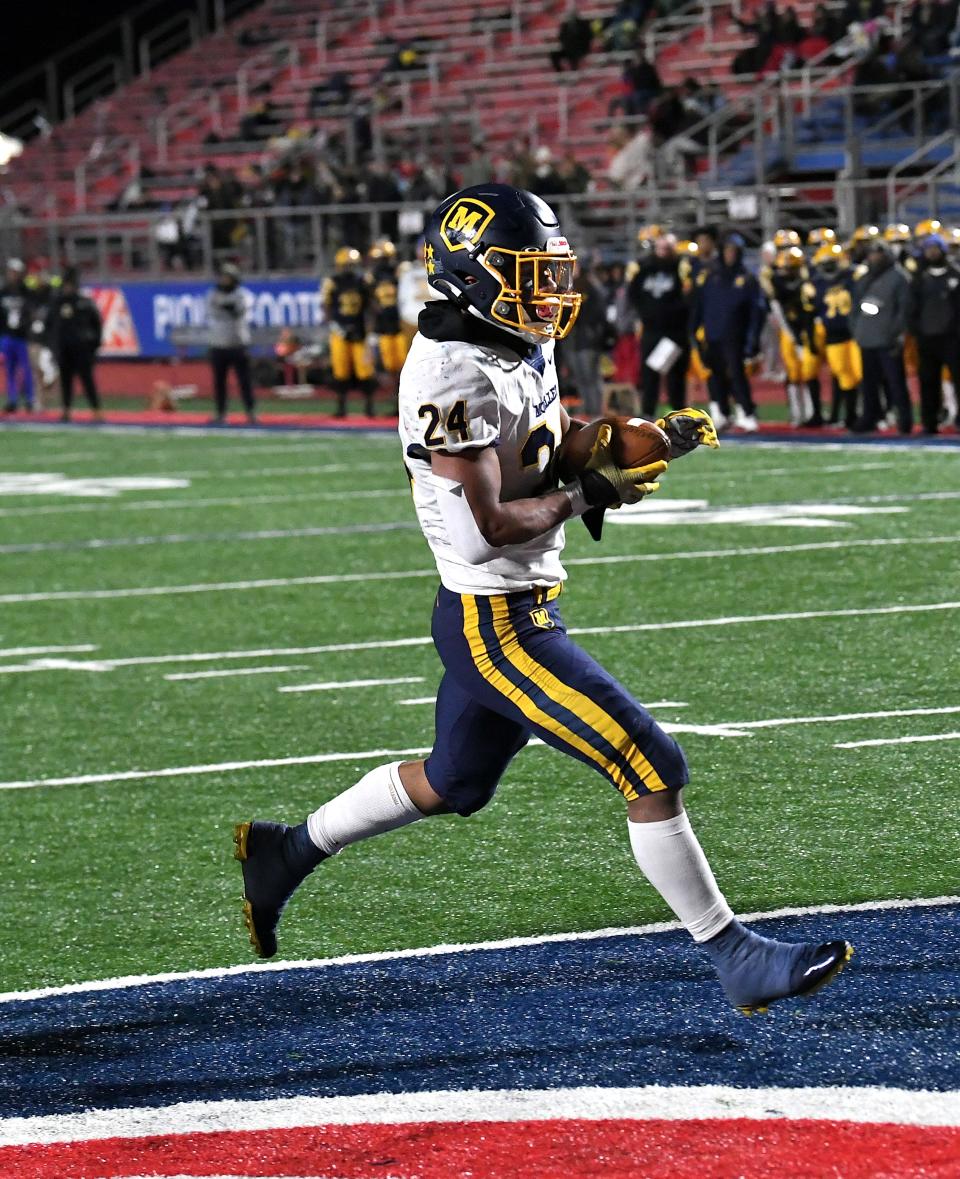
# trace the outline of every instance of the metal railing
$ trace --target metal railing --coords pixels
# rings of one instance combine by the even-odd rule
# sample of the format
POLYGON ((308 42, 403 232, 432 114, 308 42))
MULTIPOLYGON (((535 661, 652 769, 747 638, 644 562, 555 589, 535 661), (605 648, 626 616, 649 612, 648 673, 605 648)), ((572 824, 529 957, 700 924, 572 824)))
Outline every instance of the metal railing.
POLYGON ((144 76, 148 76, 153 68, 172 55, 196 44, 202 34, 199 17, 196 12, 185 11, 173 14, 139 39, 138 50, 139 73, 144 76))
POLYGON ((221 101, 219 91, 212 89, 204 89, 166 108, 152 125, 152 135, 157 165, 165 166, 169 161, 169 147, 171 138, 183 131, 197 126, 219 134, 223 132, 221 101))
POLYGON ((117 88, 122 77, 122 63, 118 56, 109 56, 93 63, 73 76, 65 85, 63 91, 63 109, 65 118, 71 118, 92 101, 105 95, 117 88))
MULTIPOLYGON (((27 257, 43 253, 57 265, 76 264, 86 276, 138 278, 174 277, 182 272, 209 275, 225 260, 237 262, 248 275, 321 274, 329 267, 334 252, 341 244, 363 245, 382 235, 393 237, 411 255, 435 200, 418 203, 388 204, 345 204, 314 208, 242 209, 228 212, 124 213, 52 219, 25 219, 7 210, 0 224, 5 252, 27 257)), ((860 221, 911 220, 911 212, 960 218, 960 188, 955 184, 959 155, 920 179, 906 178, 892 190, 888 180, 838 180, 827 200, 818 184, 711 186, 685 191, 651 187, 633 192, 604 192, 549 198, 581 256, 632 257, 638 228, 653 221, 673 227, 677 233, 687 237, 698 223, 734 224, 753 245, 767 239, 783 224, 805 229, 829 223, 848 235, 860 221)))
POLYGON ((299 50, 296 42, 278 42, 270 45, 247 58, 238 69, 236 77, 236 88, 238 108, 242 110, 248 106, 251 94, 255 87, 263 83, 272 83, 279 73, 288 68, 296 78, 299 66, 299 50))

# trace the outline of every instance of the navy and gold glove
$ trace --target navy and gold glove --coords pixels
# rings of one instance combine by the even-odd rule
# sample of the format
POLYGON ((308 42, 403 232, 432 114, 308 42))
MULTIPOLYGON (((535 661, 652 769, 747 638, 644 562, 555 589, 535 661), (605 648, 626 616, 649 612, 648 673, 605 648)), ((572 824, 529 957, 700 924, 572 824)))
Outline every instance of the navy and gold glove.
POLYGON ((688 453, 702 445, 715 449, 720 445, 715 425, 709 414, 701 409, 685 408, 668 414, 655 422, 669 437, 671 452, 671 460, 688 453))
POLYGON ((592 538, 597 542, 601 538, 604 512, 608 508, 618 508, 625 503, 636 503, 659 489, 657 479, 667 468, 667 462, 659 461, 638 467, 622 469, 617 466, 611 454, 612 427, 605 423, 599 430, 588 461, 579 481, 588 506, 582 518, 592 538))

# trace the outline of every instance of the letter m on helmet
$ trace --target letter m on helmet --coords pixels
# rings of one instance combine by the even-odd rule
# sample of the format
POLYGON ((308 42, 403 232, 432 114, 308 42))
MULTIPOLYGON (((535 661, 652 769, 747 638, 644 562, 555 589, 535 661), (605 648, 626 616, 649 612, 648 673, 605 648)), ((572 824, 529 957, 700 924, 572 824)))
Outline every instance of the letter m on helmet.
POLYGON ((448 250, 455 252, 466 248, 467 243, 476 243, 494 218, 494 210, 483 202, 474 198, 465 198, 455 203, 443 219, 440 228, 440 235, 448 250))

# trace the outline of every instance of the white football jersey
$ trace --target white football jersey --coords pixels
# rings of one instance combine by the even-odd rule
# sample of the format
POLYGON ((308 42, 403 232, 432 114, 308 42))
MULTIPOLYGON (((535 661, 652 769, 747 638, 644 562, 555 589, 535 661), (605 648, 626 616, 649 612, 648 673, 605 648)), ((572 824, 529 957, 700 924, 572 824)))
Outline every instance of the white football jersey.
POLYGON ((559 558, 565 540, 563 524, 530 541, 498 549, 496 558, 478 565, 466 562, 452 547, 438 503, 438 495, 458 485, 433 474, 428 455, 432 449, 453 453, 479 447, 495 446, 501 469, 501 498, 504 502, 536 496, 545 490, 545 471, 561 438, 561 409, 552 340, 541 344, 543 374, 504 345, 433 340, 417 333, 399 378, 399 429, 419 522, 436 560, 442 583, 452 592, 487 595, 554 586, 567 577, 559 558))

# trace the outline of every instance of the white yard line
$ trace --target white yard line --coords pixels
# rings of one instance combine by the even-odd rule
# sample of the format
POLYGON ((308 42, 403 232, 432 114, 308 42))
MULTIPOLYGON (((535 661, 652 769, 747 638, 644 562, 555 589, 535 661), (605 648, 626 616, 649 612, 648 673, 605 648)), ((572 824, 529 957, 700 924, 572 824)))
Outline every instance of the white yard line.
POLYGON ((424 682, 424 677, 398 677, 400 678, 365 679, 342 681, 330 681, 278 687, 277 691, 283 693, 294 693, 328 691, 349 688, 354 688, 419 683, 424 682))
POLYGON ((417 757, 429 752, 429 746, 406 749, 381 749, 358 752, 320 754, 281 758, 272 758, 189 766, 170 767, 159 770, 136 770, 0 783, 0 790, 26 789, 44 786, 67 786, 188 776, 237 772, 241 770, 376 759, 389 759, 397 757, 417 757))
POLYGON ((155 535, 141 535, 40 542, 19 542, 0 545, 0 555, 22 554, 26 555, 53 552, 74 552, 134 547, 145 547, 195 543, 200 544, 314 538, 329 536, 347 536, 415 529, 416 525, 407 518, 398 521, 360 522, 321 526, 305 526, 297 528, 195 533, 178 533, 155 535))
POLYGON ((835 744, 834 748, 846 749, 920 743, 960 740, 960 731, 940 734, 905 736, 893 738, 885 738, 839 743, 835 744))
POLYGON ((725 468, 716 469, 713 465, 703 467, 697 471, 697 481, 715 479, 727 479, 734 482, 740 482, 745 478, 752 479, 758 476, 790 476, 807 477, 812 466, 816 475, 887 469, 899 465, 897 459, 892 457, 878 461, 855 463, 846 463, 821 466, 817 464, 804 465, 798 464, 790 467, 748 468, 729 469, 725 468))
POLYGON ((286 665, 276 666, 208 670, 193 672, 167 674, 163 678, 169 681, 187 681, 216 678, 257 675, 271 673, 286 673, 307 669, 307 665, 286 665))
MULTIPOLYGON (((123 667, 306 655, 391 649, 432 645, 432 638, 428 635, 396 639, 367 641, 284 648, 273 648, 131 657, 94 661, 72 660, 38 660, 27 664, 0 666, 0 675, 27 673, 49 670, 89 670, 104 671, 123 667)), ((960 610, 960 600, 947 602, 843 609, 830 611, 808 611, 706 618, 606 626, 568 628, 569 635, 637 633, 679 629, 708 628, 769 622, 918 614, 960 610)))
MULTIPOLYGON (((684 929, 678 920, 627 927, 609 927, 592 930, 512 937, 473 943, 442 944, 425 947, 348 954, 320 959, 255 962, 223 967, 213 967, 188 971, 115 977, 5 993, 0 993, 0 1004, 39 1000, 68 995, 85 994, 191 980, 216 979, 254 974, 326 968, 518 948, 620 937, 638 937, 684 929)), ((893 911, 960 904, 959 895, 943 895, 930 898, 890 899, 842 904, 827 904, 808 906, 786 906, 771 910, 739 914, 739 919, 746 923, 784 918, 864 912, 893 911)))
MULTIPOLYGON (((435 567, 411 570, 323 575, 163 586, 130 587, 111 589, 81 589, 0 595, 0 604, 20 604, 28 602, 95 599, 101 600, 284 588, 301 585, 331 585, 430 578, 439 580, 435 567)), ((564 559, 564 565, 581 567, 677 561, 721 559, 835 550, 842 551, 859 548, 887 548, 911 545, 955 545, 960 543, 960 534, 944 536, 923 536, 813 542, 790 545, 740 547, 660 553, 627 553, 618 555, 564 559)))
MULTIPOLYGON (((0 790, 80 785, 234 772, 243 770, 344 761, 364 761, 388 755, 389 751, 377 750, 344 752, 161 768, 156 770, 133 770, 30 780, 0 782, 0 790)), ((666 732, 723 737, 743 737, 755 729, 817 723, 844 723, 852 720, 960 713, 960 706, 838 714, 756 721, 707 723, 663 722, 662 726, 666 732)), ((424 677, 405 677, 400 679, 347 681, 278 688, 279 692, 317 691, 402 683, 423 682, 424 677)), ((838 748, 853 748, 861 745, 898 743, 909 741, 953 739, 957 733, 944 736, 888 739, 839 745, 838 748)), ((429 746, 392 752, 405 756, 417 756, 429 752, 429 746)), ((529 746, 544 745, 539 739, 533 739, 529 746)))
POLYGON ((95 651, 98 647, 93 644, 77 644, 73 645, 12 647, 0 649, 0 657, 23 656, 68 653, 83 653, 95 651))
POLYGON ((798 1120, 940 1127, 960 1125, 960 1093, 878 1087, 744 1088, 720 1085, 584 1087, 557 1089, 423 1091, 402 1093, 373 1093, 344 1096, 184 1102, 168 1106, 87 1111, 82 1113, 6 1119, 0 1122, 1 1147, 112 1139, 276 1130, 341 1125, 510 1122, 625 1119, 630 1121, 703 1119, 798 1120))
MULTIPOLYGON (((341 502, 345 499, 343 491, 301 492, 245 497, 241 496, 204 498, 174 497, 165 499, 122 502, 111 501, 107 509, 102 502, 72 503, 9 508, 0 508, 0 517, 94 513, 125 511, 171 511, 179 509, 196 509, 212 507, 243 507, 282 504, 294 507, 302 502, 332 501, 341 502)), ((409 491, 404 487, 393 487, 382 489, 368 489, 350 490, 349 499, 371 499, 402 495, 408 499, 409 491)))

